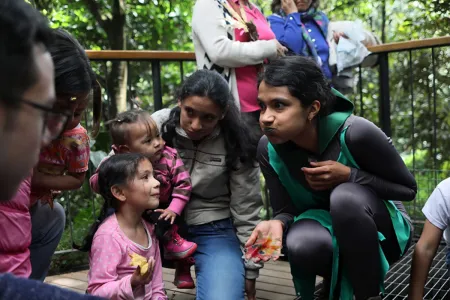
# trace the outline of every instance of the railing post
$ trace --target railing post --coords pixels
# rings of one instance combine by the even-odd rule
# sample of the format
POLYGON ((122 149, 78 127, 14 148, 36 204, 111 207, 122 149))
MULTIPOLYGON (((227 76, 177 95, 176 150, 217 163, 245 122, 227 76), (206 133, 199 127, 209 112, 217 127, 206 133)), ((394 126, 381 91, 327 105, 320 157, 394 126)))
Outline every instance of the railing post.
POLYGON ((380 87, 379 110, 379 123, 381 128, 387 136, 391 136, 391 123, 390 116, 391 118, 390 107, 390 101, 389 78, 389 68, 388 53, 384 52, 379 54, 379 81, 380 87))
POLYGON ((162 109, 162 97, 161 82, 161 78, 160 61, 158 60, 152 60, 151 64, 152 66, 152 80, 153 86, 154 106, 154 110, 157 111, 161 109, 162 109))

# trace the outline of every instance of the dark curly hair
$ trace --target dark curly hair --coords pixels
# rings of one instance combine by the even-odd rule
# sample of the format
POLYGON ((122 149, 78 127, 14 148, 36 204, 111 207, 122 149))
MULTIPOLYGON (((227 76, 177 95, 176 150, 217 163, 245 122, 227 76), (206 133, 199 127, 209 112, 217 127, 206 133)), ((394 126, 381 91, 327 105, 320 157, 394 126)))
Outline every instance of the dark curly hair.
MULTIPOLYGON (((272 13, 277 14, 281 9, 281 0, 273 0, 271 6, 272 13)), ((320 4, 320 0, 313 0, 311 4, 311 7, 318 9, 318 8, 320 4)))

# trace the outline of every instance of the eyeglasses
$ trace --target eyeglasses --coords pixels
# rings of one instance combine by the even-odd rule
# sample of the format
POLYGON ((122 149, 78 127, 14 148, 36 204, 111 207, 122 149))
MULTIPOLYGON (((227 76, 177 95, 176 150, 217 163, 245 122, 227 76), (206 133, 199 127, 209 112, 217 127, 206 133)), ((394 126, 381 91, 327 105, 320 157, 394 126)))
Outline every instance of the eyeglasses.
POLYGON ((44 114, 43 135, 42 140, 52 141, 60 136, 66 126, 71 114, 67 112, 61 111, 41 105, 25 99, 20 99, 20 102, 30 106, 43 112, 44 114))

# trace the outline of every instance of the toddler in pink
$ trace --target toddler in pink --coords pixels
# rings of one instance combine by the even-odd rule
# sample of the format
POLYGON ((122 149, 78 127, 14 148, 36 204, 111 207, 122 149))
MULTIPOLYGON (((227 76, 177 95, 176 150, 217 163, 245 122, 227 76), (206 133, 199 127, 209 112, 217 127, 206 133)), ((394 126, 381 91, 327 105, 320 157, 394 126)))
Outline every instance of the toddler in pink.
POLYGON ((114 155, 99 167, 99 191, 105 201, 99 217, 92 227, 81 250, 90 250, 90 268, 88 276, 88 293, 110 299, 167 300, 164 289, 161 261, 158 242, 154 233, 154 226, 142 219, 142 215, 146 209, 155 209, 159 204, 159 183, 153 176, 153 169, 151 163, 144 155, 136 153, 114 155), (131 265, 131 257, 135 254, 147 259, 148 269, 143 275, 140 267, 131 265))
MULTIPOLYGON (((150 217, 152 223, 156 223, 156 235, 163 245, 164 252, 163 258, 169 260, 177 260, 174 284, 181 289, 190 289, 195 287, 194 282, 190 274, 190 266, 194 264, 192 254, 197 250, 197 245, 182 238, 178 233, 178 226, 174 223, 182 213, 185 206, 189 200, 191 191, 191 183, 189 174, 176 150, 165 145, 165 141, 161 138, 156 124, 148 112, 141 110, 132 110, 122 113, 109 122, 111 136, 113 145, 114 154, 132 152, 145 154, 149 158, 153 165, 156 179, 160 182, 160 205, 150 217)), ((95 191, 99 190, 97 174, 93 174, 90 180, 91 188, 95 191)))

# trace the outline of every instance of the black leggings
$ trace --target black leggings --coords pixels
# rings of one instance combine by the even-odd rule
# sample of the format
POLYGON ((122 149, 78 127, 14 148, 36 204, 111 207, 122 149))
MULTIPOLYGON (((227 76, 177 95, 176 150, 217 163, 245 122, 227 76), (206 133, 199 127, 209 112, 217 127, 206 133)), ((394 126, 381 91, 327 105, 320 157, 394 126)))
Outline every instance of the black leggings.
MULTIPOLYGON (((381 266, 379 258, 379 247, 378 230, 387 238, 381 244, 387 259, 390 264, 398 260, 401 253, 389 213, 384 203, 370 189, 354 183, 345 183, 336 187, 330 195, 330 211, 334 233, 339 244, 340 256, 340 264, 345 266, 349 280, 352 286, 357 300, 378 296, 380 292, 379 287, 381 272, 381 266)), ((327 279, 331 279, 332 261, 332 241, 330 233, 316 221, 309 219, 303 219, 293 224, 287 233, 286 242, 287 250, 290 262, 293 268, 299 268, 307 274, 319 275, 327 279)))

